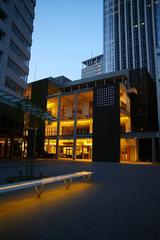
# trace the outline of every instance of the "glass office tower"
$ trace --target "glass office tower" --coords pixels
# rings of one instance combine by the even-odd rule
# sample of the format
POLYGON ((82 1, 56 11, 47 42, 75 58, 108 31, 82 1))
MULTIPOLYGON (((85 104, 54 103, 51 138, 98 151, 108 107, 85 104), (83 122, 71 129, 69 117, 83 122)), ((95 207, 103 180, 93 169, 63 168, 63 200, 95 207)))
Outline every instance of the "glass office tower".
MULTIPOLYGON (((156 37, 155 36, 156 42, 156 72, 157 88, 157 97, 158 109, 160 109, 160 0, 156 1, 155 0, 156 4, 154 6, 155 23, 156 23, 155 27, 155 31, 156 37)), ((158 111, 159 127, 159 131, 160 129, 160 111, 158 111)))
POLYGON ((157 89, 158 103, 160 108, 160 86, 159 88, 160 82, 160 33, 160 0, 104 0, 104 72, 112 72, 125 69, 131 69, 146 68, 151 75, 152 75, 153 79, 157 80, 157 89))

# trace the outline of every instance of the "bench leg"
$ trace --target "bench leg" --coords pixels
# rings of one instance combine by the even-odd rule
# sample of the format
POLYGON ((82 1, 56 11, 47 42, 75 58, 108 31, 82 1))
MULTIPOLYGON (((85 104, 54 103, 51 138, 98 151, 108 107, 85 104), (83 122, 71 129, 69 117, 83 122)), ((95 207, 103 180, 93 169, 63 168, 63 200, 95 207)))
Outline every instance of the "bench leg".
POLYGON ((83 179, 85 182, 89 182, 91 178, 91 175, 85 175, 84 177, 83 175, 83 179))
POLYGON ((67 179, 63 181, 65 182, 64 183, 66 187, 66 189, 70 189, 69 188, 72 182, 72 179, 67 179))
POLYGON ((46 185, 42 185, 39 187, 35 186, 35 190, 37 194, 37 196, 39 199, 44 190, 45 186, 46 185))

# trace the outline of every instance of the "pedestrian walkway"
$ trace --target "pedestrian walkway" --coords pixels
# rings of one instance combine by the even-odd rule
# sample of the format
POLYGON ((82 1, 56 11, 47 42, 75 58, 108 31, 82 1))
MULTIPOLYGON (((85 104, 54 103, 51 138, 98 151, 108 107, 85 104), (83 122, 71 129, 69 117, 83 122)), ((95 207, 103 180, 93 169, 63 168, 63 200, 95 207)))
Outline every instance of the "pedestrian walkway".
MULTIPOLYGON (((33 190, 26 190, 15 193, 7 193, 0 197, 0 240, 6 240, 10 239, 23 240, 37 239, 42 240, 50 239, 61 240, 83 239, 86 240, 90 239, 101 240, 136 240, 155 240, 160 239, 160 210, 159 206, 160 198, 160 191, 157 185, 160 181, 160 166, 146 165, 131 165, 104 163, 77 163, 79 164, 63 162, 50 164, 44 164, 37 166, 39 170, 44 170, 45 174, 54 175, 84 170, 95 172, 93 179, 90 183, 83 183, 80 181, 75 181, 68 192, 63 185, 48 186, 41 198, 37 199, 33 193, 33 190)), ((0 174, 4 170, 0 169, 0 174)))

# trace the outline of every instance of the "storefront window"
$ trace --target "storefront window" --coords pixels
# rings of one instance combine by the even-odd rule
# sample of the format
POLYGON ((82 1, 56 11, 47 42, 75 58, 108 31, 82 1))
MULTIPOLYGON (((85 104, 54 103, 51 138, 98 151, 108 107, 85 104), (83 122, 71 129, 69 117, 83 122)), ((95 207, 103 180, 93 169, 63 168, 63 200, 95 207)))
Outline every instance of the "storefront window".
POLYGON ((59 158, 64 159, 73 159, 73 140, 68 140, 64 139, 66 140, 59 140, 59 150, 58 154, 59 158))
POLYGON ((76 159, 79 160, 79 159, 86 160, 92 160, 92 139, 77 139, 76 142, 76 159))
POLYGON ((120 144, 121 148, 120 149, 120 161, 122 162, 124 161, 129 162, 133 162, 137 161, 138 157, 137 152, 137 140, 135 139, 121 139, 120 144))
POLYGON ((54 139, 49 139, 45 140, 45 150, 46 154, 49 154, 53 156, 53 158, 56 154, 56 140, 54 139))
POLYGON ((0 157, 5 157, 5 153, 6 143, 5 139, 0 139, 0 157))

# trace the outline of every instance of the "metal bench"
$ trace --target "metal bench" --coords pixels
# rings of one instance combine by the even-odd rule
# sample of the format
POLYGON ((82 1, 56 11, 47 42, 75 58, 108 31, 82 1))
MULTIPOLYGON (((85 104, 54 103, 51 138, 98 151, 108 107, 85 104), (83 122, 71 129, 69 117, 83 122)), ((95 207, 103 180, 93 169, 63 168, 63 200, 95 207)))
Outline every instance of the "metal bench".
POLYGON ((83 177, 83 180, 87 182, 89 181, 93 172, 81 171, 83 172, 78 172, 71 174, 62 175, 53 177, 41 178, 43 179, 25 181, 11 184, 0 185, 0 193, 11 192, 9 191, 14 191, 27 188, 34 187, 36 191, 37 197, 40 197, 44 190, 46 184, 52 183, 59 182, 63 181, 66 187, 68 190, 72 182, 72 179, 76 178, 83 177))

